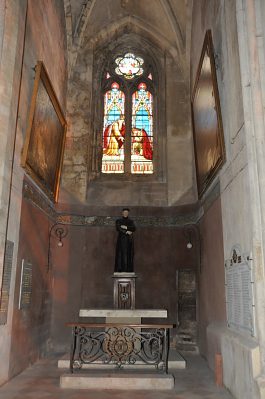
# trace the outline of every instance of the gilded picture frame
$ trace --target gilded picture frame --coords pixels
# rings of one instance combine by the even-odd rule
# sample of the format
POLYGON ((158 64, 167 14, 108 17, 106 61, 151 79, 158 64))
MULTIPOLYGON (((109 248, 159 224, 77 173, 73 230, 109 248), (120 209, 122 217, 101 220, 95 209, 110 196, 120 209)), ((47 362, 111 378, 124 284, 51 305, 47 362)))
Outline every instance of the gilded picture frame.
POLYGON ((54 202, 58 202, 59 185, 62 166, 67 124, 62 110, 43 62, 38 61, 35 70, 35 77, 27 127, 24 145, 22 152, 21 165, 42 191, 54 202))
POLYGON ((201 198, 220 169, 225 161, 225 150, 223 128, 220 103, 217 80, 214 50, 211 32, 209 29, 206 33, 201 54, 191 101, 193 129, 194 148, 196 168, 198 196, 201 198))

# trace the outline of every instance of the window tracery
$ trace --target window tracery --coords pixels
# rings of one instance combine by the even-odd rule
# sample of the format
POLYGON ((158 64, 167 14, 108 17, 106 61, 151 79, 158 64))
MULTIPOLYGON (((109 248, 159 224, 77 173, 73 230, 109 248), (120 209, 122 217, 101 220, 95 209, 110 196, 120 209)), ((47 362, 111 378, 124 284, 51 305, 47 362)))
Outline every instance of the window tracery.
POLYGON ((114 60, 117 65, 116 69, 115 67, 115 72, 119 75, 123 76, 127 79, 132 79, 136 76, 138 76, 142 75, 144 71, 142 67, 142 66, 144 62, 143 58, 139 57, 137 57, 132 53, 127 53, 122 57, 118 57, 114 60))
POLYGON ((125 55, 116 57, 112 65, 104 74, 105 78, 103 83, 105 88, 104 93, 104 116, 102 136, 102 160, 101 173, 108 174, 117 174, 130 173, 136 175, 153 174, 154 128, 154 87, 153 74, 150 66, 146 67, 144 59, 131 53, 125 53, 125 55))

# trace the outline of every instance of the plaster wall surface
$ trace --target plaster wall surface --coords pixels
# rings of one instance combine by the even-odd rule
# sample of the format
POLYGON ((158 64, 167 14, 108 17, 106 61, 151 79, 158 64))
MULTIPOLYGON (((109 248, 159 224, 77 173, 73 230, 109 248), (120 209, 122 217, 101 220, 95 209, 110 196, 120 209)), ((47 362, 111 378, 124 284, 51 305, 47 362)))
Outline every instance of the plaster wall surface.
POLYGON ((220 341, 215 343, 207 333, 208 326, 214 324, 225 324, 226 320, 225 299, 224 265, 223 244, 223 232, 221 206, 221 201, 219 196, 214 202, 210 208, 205 213, 199 224, 200 228, 201 244, 201 260, 200 271, 198 275, 199 297, 199 344, 201 354, 207 358, 211 367, 214 368, 214 357, 215 353, 219 353, 221 348, 220 341))
MULTIPOLYGON (((117 234, 114 227, 96 226, 92 227, 84 226, 67 226, 68 234, 64 241, 64 247, 59 249, 54 241, 51 248, 53 276, 53 302, 51 335, 54 352, 60 352, 69 351, 70 339, 71 334, 65 323, 79 320, 78 316, 80 308, 113 308, 113 281, 112 276, 114 271, 116 238, 117 234)), ((177 317, 176 284, 176 270, 182 268, 197 269, 195 248, 189 251, 186 247, 187 239, 182 228, 170 227, 148 227, 138 226, 135 235, 135 254, 134 269, 138 277, 136 281, 136 309, 168 309, 168 322, 176 323, 177 317)))
POLYGON ((47 263, 49 232, 50 222, 46 215, 27 201, 23 200, 22 203, 19 238, 19 248, 17 260, 17 268, 15 288, 13 319, 10 360, 10 366, 9 375, 14 376, 36 361, 46 351, 49 337, 50 327, 50 276, 47 263), (19 309, 20 284, 23 260, 32 263, 32 291, 30 307, 19 309))

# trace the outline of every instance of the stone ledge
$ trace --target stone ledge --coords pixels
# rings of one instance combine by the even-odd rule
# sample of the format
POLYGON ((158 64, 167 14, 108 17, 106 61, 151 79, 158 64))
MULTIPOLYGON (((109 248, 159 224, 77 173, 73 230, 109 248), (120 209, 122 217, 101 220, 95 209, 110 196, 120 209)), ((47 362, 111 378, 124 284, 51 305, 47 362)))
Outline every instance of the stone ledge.
POLYGON ((140 374, 134 373, 118 374, 104 373, 96 374, 91 373, 89 374, 63 374, 60 379, 60 387, 66 389, 88 389, 95 390, 99 389, 102 390, 106 389, 111 390, 113 389, 118 390, 170 390, 174 389, 174 377, 169 374, 140 374))
POLYGON ((167 318, 167 310, 163 309, 132 309, 134 310, 128 309, 80 309, 79 313, 79 317, 133 317, 140 318, 138 317, 149 318, 167 318))

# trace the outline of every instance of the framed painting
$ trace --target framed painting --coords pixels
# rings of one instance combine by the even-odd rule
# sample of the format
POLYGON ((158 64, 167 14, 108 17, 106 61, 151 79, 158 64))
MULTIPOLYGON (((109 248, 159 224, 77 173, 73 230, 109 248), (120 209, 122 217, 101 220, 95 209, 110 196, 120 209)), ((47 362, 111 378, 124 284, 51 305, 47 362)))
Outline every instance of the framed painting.
POLYGON ((29 113, 29 117, 24 146, 22 153, 22 159, 21 163, 26 172, 35 182, 39 187, 52 201, 57 202, 62 164, 66 130, 66 121, 46 70, 43 63, 39 61, 36 66, 35 71, 35 77, 32 98, 29 113))
POLYGON ((225 161, 225 151, 223 130, 221 112, 216 73, 215 60, 211 31, 208 30, 205 37, 193 91, 191 104, 192 108, 194 148, 196 165, 197 185, 199 198, 201 198, 218 172, 225 161))

